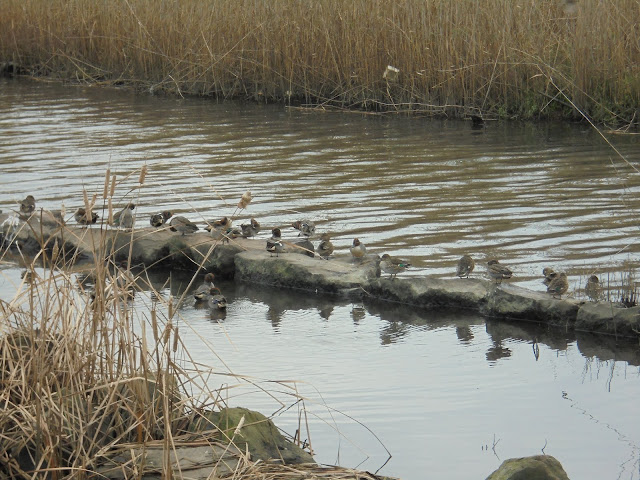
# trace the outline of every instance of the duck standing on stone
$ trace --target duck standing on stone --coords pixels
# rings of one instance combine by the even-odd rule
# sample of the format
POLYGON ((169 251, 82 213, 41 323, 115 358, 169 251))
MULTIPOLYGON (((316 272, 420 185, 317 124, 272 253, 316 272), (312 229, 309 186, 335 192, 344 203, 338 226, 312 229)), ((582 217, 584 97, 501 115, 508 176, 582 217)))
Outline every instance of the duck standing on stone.
POLYGON ((227 300, 222 294, 220 290, 216 287, 212 287, 209 292, 207 302, 210 309, 214 310, 222 310, 226 309, 227 305, 227 300))
POLYGON ((20 208, 19 210, 20 214, 20 218, 24 220, 30 217, 34 213, 35 209, 35 199, 32 195, 28 195, 25 199, 20 202, 20 208))
POLYGON ((158 228, 166 224, 168 220, 172 217, 172 212, 168 211, 163 211, 159 213, 152 214, 150 218, 150 222, 151 226, 158 228))
POLYGON ((214 283, 215 275, 210 272, 205 275, 203 283, 194 291, 193 295, 197 303, 198 302, 205 301, 210 293, 211 289, 215 287, 214 283))
POLYGON ((366 254, 366 247, 358 238, 354 238, 350 251, 353 258, 358 261, 362 260, 366 254))
POLYGON ((333 253, 334 247, 330 239, 330 235, 327 233, 323 233, 321 236, 321 240, 316 250, 319 256, 326 259, 333 253))
POLYGON ((585 288, 585 293, 590 300, 597 302, 601 299, 602 295, 602 287, 599 281, 599 278, 595 275, 591 275, 588 279, 585 288))
POLYGON ((210 232, 211 236, 216 239, 220 239, 224 237, 223 236, 231 226, 233 222, 226 216, 222 218, 215 220, 208 220, 205 229, 206 231, 210 232))
POLYGON ((315 223, 309 220, 299 220, 292 223, 293 228, 299 231, 298 236, 310 237, 315 234, 315 223))
POLYGON ((487 265, 489 270, 487 270, 489 277, 495 280, 496 284, 501 284, 503 279, 509 279, 513 276, 513 272, 507 267, 499 263, 498 260, 493 259, 488 261, 487 265))
POLYGON ((181 216, 176 216, 171 218, 170 225, 170 230, 180 232, 182 236, 189 234, 194 233, 198 230, 198 226, 194 223, 189 220, 185 217, 181 216))
POLYGON ((272 229, 272 237, 266 241, 266 249, 271 255, 271 257, 274 252, 276 255, 276 257, 285 250, 281 239, 281 230, 277 227, 272 229))
POLYGON ((398 273, 402 273, 411 265, 409 262, 404 260, 397 257, 393 257, 386 253, 382 255, 380 263, 380 267, 383 272, 390 274, 390 280, 396 277, 398 273))
POLYGON ((308 237, 303 238, 305 239, 299 241, 294 244, 297 247, 295 252, 306 255, 310 257, 315 257, 315 249, 314 244, 310 241, 308 237))
POLYGON ((456 275, 461 278, 466 277, 464 278, 469 278, 470 273, 474 270, 475 266, 475 262, 470 255, 463 255, 458 262, 456 275))
POLYGON ((95 224, 100 216, 95 212, 91 212, 90 218, 85 208, 79 207, 74 214, 74 218, 77 223, 81 225, 88 225, 95 224))
POLYGON ((549 285, 554 278, 559 274, 550 267, 546 267, 544 268, 543 269, 543 274, 544 278, 543 283, 545 286, 549 286, 549 285))
POLYGON ((251 218, 249 224, 241 224, 242 235, 244 238, 253 237, 260 231, 260 224, 255 218, 251 218))
POLYGON ((566 273, 560 272, 551 280, 547 288, 547 293, 552 294, 553 298, 561 298, 562 294, 566 293, 569 285, 566 273))
POLYGON ((133 211, 136 207, 136 205, 130 202, 127 206, 120 211, 114 214, 113 219, 113 226, 129 230, 133 227, 133 222, 134 220, 133 215, 133 211))

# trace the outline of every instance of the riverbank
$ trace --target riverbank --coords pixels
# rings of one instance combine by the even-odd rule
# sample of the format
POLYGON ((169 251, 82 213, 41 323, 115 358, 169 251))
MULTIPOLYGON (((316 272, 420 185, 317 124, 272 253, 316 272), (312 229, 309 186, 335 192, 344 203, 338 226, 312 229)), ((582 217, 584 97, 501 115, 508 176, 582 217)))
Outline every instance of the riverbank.
POLYGON ((129 86, 152 94, 189 95, 279 103, 309 107, 466 118, 583 119, 583 113, 599 123, 620 126, 638 125, 637 106, 640 100, 640 48, 637 43, 637 27, 632 20, 640 16, 638 4, 630 0, 618 2, 614 10, 602 2, 550 0, 528 0, 517 3, 494 0, 480 4, 463 0, 430 2, 361 2, 347 4, 333 0, 317 2, 240 2, 230 6, 227 2, 194 0, 153 6, 146 0, 106 3, 29 0, 5 2, 0 20, 0 60, 6 73, 30 75, 90 84, 129 86), (593 35, 594 30, 608 35, 593 35))

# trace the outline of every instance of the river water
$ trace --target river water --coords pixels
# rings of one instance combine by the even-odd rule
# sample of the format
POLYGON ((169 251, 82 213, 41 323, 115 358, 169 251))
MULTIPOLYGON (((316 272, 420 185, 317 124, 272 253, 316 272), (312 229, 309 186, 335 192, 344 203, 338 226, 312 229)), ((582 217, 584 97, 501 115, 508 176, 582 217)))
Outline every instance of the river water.
MULTIPOLYGON (((255 199, 238 220, 254 215, 265 227, 259 236, 266 239, 270 226, 285 227, 299 218, 313 218, 319 231, 331 232, 337 255, 346 255, 353 238, 358 236, 372 252, 406 256, 414 266, 402 275, 452 277, 458 257, 467 252, 477 259, 476 276, 483 276, 485 259, 495 257, 512 268, 516 285, 542 291, 540 274, 545 265, 568 272, 571 296, 582 299, 585 277, 596 272, 608 287, 611 299, 619 295, 619 285, 635 272, 640 246, 637 241, 640 177, 633 168, 640 162, 640 136, 606 134, 609 144, 589 125, 488 123, 478 130, 466 122, 300 110, 270 106, 136 95, 124 90, 0 80, 0 209, 8 210, 30 192, 42 207, 74 209, 82 204, 82 188, 101 194, 106 168, 123 180, 118 190, 123 195, 137 183, 139 169, 146 164, 150 170, 138 200, 138 225, 146 227, 149 213, 168 208, 197 220, 233 214, 241 194, 250 189, 255 199)), ((232 403, 274 414, 277 425, 292 434, 298 425, 299 408, 290 395, 293 385, 305 399, 307 432, 318 461, 370 470, 409 479, 439 478, 456 479, 484 478, 506 458, 547 453, 559 459, 571 478, 640 479, 640 418, 636 408, 640 392, 639 343, 552 330, 530 324, 489 321, 475 315, 425 311, 369 302, 359 305, 332 298, 243 284, 220 283, 229 303, 225 317, 216 317, 188 302, 181 308, 181 335, 197 362, 253 379, 233 393, 232 403)), ((14 262, 0 263, 0 299, 12 298, 22 269, 14 262)), ((178 295, 190 278, 173 271, 167 291, 178 295)), ((144 295, 135 298, 139 309, 148 305, 144 295)), ((284 237, 295 238, 293 228, 283 228, 284 237)), ((160 286, 169 272, 158 272, 160 286)), ((232 382, 223 376, 211 382, 232 382)))

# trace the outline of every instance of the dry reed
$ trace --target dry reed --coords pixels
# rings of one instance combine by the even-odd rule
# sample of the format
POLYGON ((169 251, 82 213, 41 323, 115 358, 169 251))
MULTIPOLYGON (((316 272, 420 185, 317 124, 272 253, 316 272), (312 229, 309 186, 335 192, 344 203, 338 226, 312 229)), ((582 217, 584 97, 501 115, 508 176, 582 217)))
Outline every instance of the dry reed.
POLYGON ((378 0, 260 1, 184 0, 180 1, 124 0, 103 3, 89 0, 5 0, 0 18, 0 61, 12 62, 35 75, 52 75, 81 82, 132 85, 151 92, 254 99, 262 102, 277 101, 322 107, 455 116, 473 115, 528 118, 581 116, 564 96, 597 121, 621 124, 636 124, 640 98, 640 3, 635 0, 608 2, 581 0, 574 4, 558 0, 428 0, 378 0))
MULTIPOLYGON (((29 267, 15 297, 10 302, 0 301, 0 397, 2 404, 0 419, 0 476, 12 478, 95 478, 94 472, 113 464, 114 455, 128 455, 136 448, 160 447, 165 456, 161 472, 167 477, 179 478, 169 456, 177 447, 198 445, 219 446, 221 452, 234 458, 234 479, 256 478, 248 458, 235 448, 230 450, 224 433, 210 425, 207 430, 195 432, 189 427, 212 410, 227 406, 225 388, 233 388, 232 384, 214 391, 207 385, 213 371, 191 358, 181 339, 178 324, 185 325, 171 298, 165 299, 148 281, 145 270, 136 274, 131 269, 131 261, 115 263, 116 253, 107 238, 105 226, 85 230, 80 234, 97 239, 94 257, 83 275, 77 273, 77 252, 64 250, 64 235, 78 234, 60 226, 60 241, 43 240, 38 254, 32 259, 23 258, 29 267), (148 311, 137 311, 132 300, 143 284, 152 291, 153 301, 148 311)), ((101 211, 112 205, 112 195, 105 197, 109 183, 113 195, 116 176, 106 172, 101 211)), ((129 461, 125 478, 138 478, 138 463, 129 461)), ((97 196, 83 190, 84 204, 96 209, 97 196)), ((141 186, 148 171, 144 166, 138 179, 141 186)), ((228 373, 227 382, 236 376, 228 373)))

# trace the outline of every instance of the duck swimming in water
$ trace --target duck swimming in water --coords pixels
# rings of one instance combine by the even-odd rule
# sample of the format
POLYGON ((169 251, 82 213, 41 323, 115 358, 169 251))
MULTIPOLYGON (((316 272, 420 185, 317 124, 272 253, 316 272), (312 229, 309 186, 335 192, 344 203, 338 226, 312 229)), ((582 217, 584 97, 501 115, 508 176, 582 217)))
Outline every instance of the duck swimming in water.
POLYGON ((226 309, 227 305, 227 300, 222 294, 220 290, 216 287, 212 287, 209 292, 207 300, 208 305, 210 309, 215 310, 221 310, 226 309))
POLYGON ((205 275, 203 282, 194 292, 193 295, 197 303, 198 302, 207 300, 209 294, 212 288, 216 287, 213 282, 215 278, 214 274, 210 272, 205 275))

